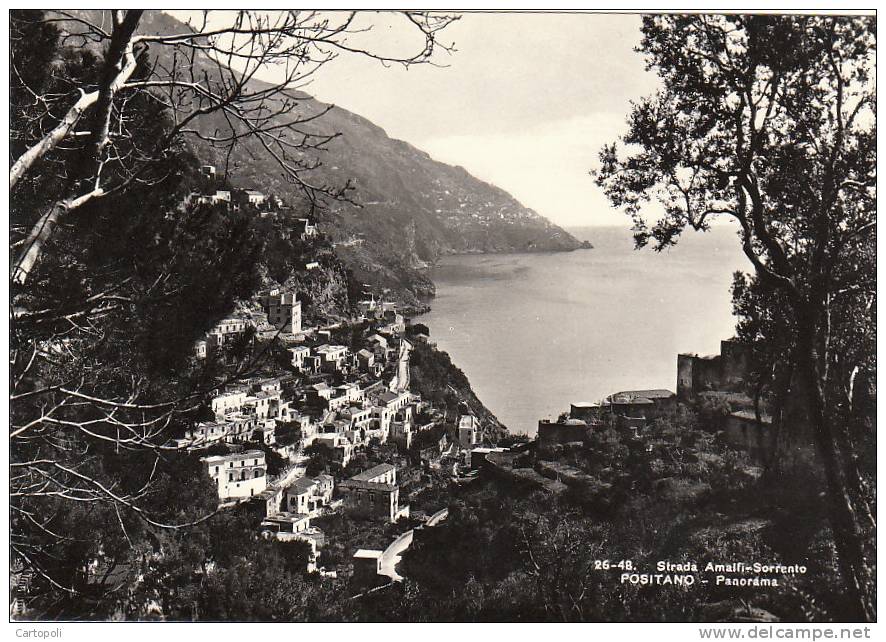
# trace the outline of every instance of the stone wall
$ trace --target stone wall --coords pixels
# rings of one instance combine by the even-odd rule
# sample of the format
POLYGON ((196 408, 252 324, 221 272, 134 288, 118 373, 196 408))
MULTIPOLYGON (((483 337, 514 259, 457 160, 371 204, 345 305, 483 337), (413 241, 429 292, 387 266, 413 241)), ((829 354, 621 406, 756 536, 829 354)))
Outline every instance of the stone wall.
POLYGON ((554 445, 577 441, 585 441, 587 438, 591 429, 586 423, 575 420, 568 420, 565 422, 551 422, 543 420, 538 423, 538 431, 537 436, 540 447, 548 447, 554 445))
POLYGON ((726 439, 731 446, 746 451, 752 459, 760 463, 764 463, 774 455, 776 447, 775 435, 771 421, 767 417, 762 423, 758 423, 754 417, 748 411, 743 413, 733 413, 726 418, 725 425, 726 439))
POLYGON ((750 346, 731 340, 722 340, 720 354, 711 356, 701 356, 694 354, 679 354, 677 364, 677 397, 682 401, 689 401, 702 391, 733 390, 740 388, 747 377, 750 368, 751 354, 750 346))

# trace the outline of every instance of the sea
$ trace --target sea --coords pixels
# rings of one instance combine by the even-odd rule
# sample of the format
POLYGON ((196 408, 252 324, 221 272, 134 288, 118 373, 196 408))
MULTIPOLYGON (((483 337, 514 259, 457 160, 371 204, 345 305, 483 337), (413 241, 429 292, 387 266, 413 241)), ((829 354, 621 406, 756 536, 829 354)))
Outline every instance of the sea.
POLYGON ((414 319, 428 326, 432 339, 465 373, 479 398, 511 432, 535 435, 539 419, 556 417, 574 402, 595 402, 616 391, 655 388, 675 389, 677 353, 718 353, 720 340, 734 336, 730 288, 734 272, 750 270, 733 227, 716 227, 707 232, 685 232, 676 246, 666 251, 634 250, 631 230, 625 227, 590 227, 568 229, 577 239, 591 241, 593 249, 561 253, 462 255, 444 257, 430 274, 438 290, 431 311, 414 319))

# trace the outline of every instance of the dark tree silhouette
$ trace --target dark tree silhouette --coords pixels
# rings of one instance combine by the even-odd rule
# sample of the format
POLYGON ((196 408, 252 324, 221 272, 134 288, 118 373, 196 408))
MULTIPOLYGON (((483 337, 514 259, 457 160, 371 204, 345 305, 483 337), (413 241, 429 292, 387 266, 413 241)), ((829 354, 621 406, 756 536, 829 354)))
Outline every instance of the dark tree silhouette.
POLYGON ((861 326, 872 330, 876 295, 872 273, 876 206, 876 136, 874 72, 875 22, 869 17, 667 15, 644 18, 642 49, 664 88, 633 106, 623 150, 614 144, 603 148, 596 180, 614 204, 633 216, 638 247, 653 241, 657 250, 672 245, 686 227, 704 231, 715 217, 726 217, 739 223, 742 249, 754 268, 754 278, 791 323, 782 327, 783 348, 795 369, 827 485, 832 527, 842 575, 860 621, 876 619, 871 551, 865 544, 875 527, 871 490, 859 470, 857 444, 846 419, 859 371, 871 371, 873 355, 841 349, 849 343, 845 323, 835 321, 858 314, 861 326), (664 213, 654 225, 647 224, 646 205, 656 201, 664 213))
MULTIPOLYGON (((182 28, 138 31, 146 16, 142 10, 115 10, 104 12, 56 12, 37 21, 57 25, 62 43, 97 57, 97 72, 89 78, 68 77, 61 92, 28 86, 22 60, 11 57, 12 77, 22 79, 22 91, 31 95, 34 114, 14 131, 10 186, 11 191, 60 149, 79 148, 81 157, 76 165, 58 167, 68 185, 56 199, 12 227, 23 236, 15 246, 12 279, 24 284, 56 227, 85 204, 105 198, 140 181, 161 179, 151 170, 185 139, 198 138, 231 151, 240 141, 257 140, 266 154, 274 158, 288 179, 299 186, 311 201, 321 196, 343 197, 350 186, 314 185, 307 176, 318 164, 304 154, 322 148, 336 135, 309 132, 304 126, 326 113, 304 113, 294 92, 324 65, 343 52, 408 66, 430 61, 436 49, 446 48, 437 41, 437 34, 455 19, 451 16, 408 11, 398 13, 417 29, 420 40, 419 50, 400 55, 385 55, 351 44, 351 38, 367 29, 355 12, 261 12, 239 11, 217 17, 204 11, 201 22, 182 28), (134 130, 146 124, 127 110, 136 96, 166 108, 172 125, 135 148, 130 145, 134 130), (217 114, 225 125, 207 133, 200 128, 201 119, 217 114), (256 76, 272 66, 281 71, 281 79, 273 83, 260 82, 256 76)), ((45 35, 44 25, 30 28, 45 35)))
POLYGON ((216 207, 188 205, 185 197, 200 183, 199 162, 187 149, 188 140, 209 138, 212 145, 226 150, 256 140, 311 202, 344 197, 348 187, 312 184, 310 155, 336 135, 308 133, 302 125, 323 115, 301 113, 293 90, 338 54, 369 56, 385 63, 416 64, 430 61, 437 46, 435 35, 453 19, 445 15, 405 12, 395 14, 415 27, 419 44, 411 54, 384 56, 356 45, 368 25, 358 13, 248 12, 204 14, 201 23, 186 28, 160 13, 116 10, 69 12, 14 11, 10 16, 10 346, 10 536, 13 565, 33 575, 35 591, 48 605, 88 595, 95 604, 122 590, 118 570, 129 568, 132 577, 161 532, 182 530, 213 516, 215 499, 207 504, 202 468, 185 468, 169 439, 195 419, 213 382, 189 362, 194 340, 257 286, 256 266, 265 243, 253 217, 216 207), (255 75, 272 64, 281 72, 276 83, 258 83, 255 75), (174 489, 197 499, 176 511, 174 489), (168 481, 177 468, 191 471, 193 480, 168 481), (207 129, 204 118, 225 124, 207 129))

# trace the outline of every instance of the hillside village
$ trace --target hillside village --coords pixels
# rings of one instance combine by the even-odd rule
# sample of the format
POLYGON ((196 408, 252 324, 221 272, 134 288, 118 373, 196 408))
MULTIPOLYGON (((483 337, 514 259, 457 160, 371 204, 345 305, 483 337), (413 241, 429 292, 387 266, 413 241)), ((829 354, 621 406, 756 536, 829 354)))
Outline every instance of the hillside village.
POLYGON ((19 637, 61 637, 40 624, 120 620, 236 622, 644 622, 815 623, 876 622, 876 257, 876 23, 870 15, 644 13, 627 15, 480 15, 456 11, 202 11, 122 9, 14 10, 9 13, 9 502, 10 622, 19 637), (519 410, 588 377, 644 377, 661 367, 661 347, 721 327, 727 271, 734 331, 714 355, 676 354, 675 388, 661 381, 571 404, 558 418, 540 419, 535 436, 509 433, 418 317, 436 292, 431 269, 448 255, 570 252, 592 247, 495 186, 385 133, 382 124, 431 145, 433 154, 475 166, 498 156, 495 174, 568 222, 604 225, 615 212, 630 219, 634 243, 665 255, 690 231, 725 232, 735 237, 656 263, 634 262, 603 229, 594 256, 537 257, 538 280, 510 258, 477 257, 495 269, 453 313, 482 309, 498 343, 469 327, 470 349, 494 368, 492 380, 519 410), (453 74, 427 83, 423 71, 386 80, 361 72, 361 83, 323 81, 324 103, 305 93, 337 58, 354 58, 354 69, 452 66, 453 74), (387 87, 398 109, 362 101, 374 121, 341 108, 367 87, 387 87), (613 100, 626 108, 625 126, 610 132, 592 123, 612 114, 613 100), (546 73, 585 58, 597 61, 583 78, 546 73), (560 43, 543 58, 525 42, 529 32, 560 43), (542 164, 490 139, 487 124, 542 164), (517 76, 484 62, 503 55, 517 76), (527 306, 510 315, 498 301, 527 306))
MULTIPOLYGON (((504 480, 557 497, 577 487, 592 498, 608 494, 613 482, 575 467, 564 455, 605 439, 628 442, 638 450, 655 451, 658 419, 672 417, 682 405, 714 400, 728 404, 722 428, 725 442, 760 463, 775 448, 770 416, 756 413, 744 390, 750 361, 746 347, 733 341, 722 341, 721 354, 709 357, 678 355, 676 393, 665 389, 620 391, 594 403, 575 402, 558 420, 540 420, 536 439, 508 434, 489 421, 489 412, 460 397, 455 410, 451 403, 423 399, 413 378, 412 357, 418 350, 438 354, 425 326, 411 323, 397 303, 369 292, 349 311, 338 310, 337 320, 322 320, 301 292, 285 283, 266 287, 216 322, 193 346, 194 365, 214 374, 215 380, 197 418, 167 442, 166 447, 199 456, 202 473, 215 487, 219 511, 243 512, 256 524, 257 534, 267 540, 303 543, 307 549, 304 572, 345 580, 352 596, 362 596, 405 580, 398 565, 413 543, 447 519, 452 501, 491 480, 504 480)), ((203 166, 203 189, 188 195, 187 203, 244 211, 276 223, 280 234, 299 239, 308 250, 328 244, 312 219, 300 217, 283 200, 254 189, 234 189, 220 183, 213 166, 203 166)), ((305 273, 321 270, 321 263, 306 253, 297 269, 305 273)), ((435 390, 453 386, 435 381, 435 390)), ((26 586, 17 600, 24 604, 26 586)))
MULTIPOLYGON (((205 416, 168 445, 200 454, 206 476, 214 482, 221 510, 249 510, 258 517, 261 536, 282 541, 302 541, 311 548, 306 571, 336 576, 341 568, 350 573, 354 592, 402 579, 395 566, 418 528, 445 520, 449 495, 488 476, 505 476, 557 495, 583 473, 557 460, 557 452, 585 444, 597 433, 614 430, 639 442, 658 418, 674 415, 679 405, 702 399, 728 399, 730 410, 723 426, 726 443, 761 461, 773 446, 768 416, 756 417, 752 402, 743 391, 749 365, 748 349, 733 341, 723 341, 720 356, 678 355, 677 390, 623 390, 595 403, 576 402, 557 421, 541 420, 535 441, 518 435, 500 441, 464 403, 456 415, 423 399, 411 386, 411 354, 419 344, 434 347, 423 325, 411 325, 395 303, 370 295, 358 302, 352 318, 333 323, 309 325, 298 291, 272 286, 214 325, 194 347, 194 359, 222 363, 224 375, 206 401, 205 416), (243 342, 251 345, 250 355, 275 346, 280 357, 247 376, 228 381, 229 373, 243 371, 243 342), (352 520, 366 537, 333 542, 322 527, 337 519, 352 520), (413 507, 410 502, 423 494, 435 497, 438 504, 413 507), (323 550, 333 548, 339 553, 323 556, 323 550)), ((258 191, 216 189, 190 195, 193 201, 255 210, 261 218, 275 218, 288 211, 285 204, 258 191)), ((318 230, 311 220, 299 218, 293 232, 303 240, 317 238, 318 230)), ((209 185, 216 184, 214 167, 202 168, 209 185)), ((317 264, 306 257, 305 271, 317 264)))
MULTIPOLYGON (((507 434, 488 411, 461 394, 455 404, 437 394, 452 381, 416 382, 415 354, 439 355, 425 325, 411 322, 398 304, 369 292, 349 310, 339 310, 335 320, 322 320, 301 291, 287 284, 271 284, 230 311, 194 343, 191 357, 197 370, 213 373, 214 382, 195 419, 169 440, 165 447, 199 457, 201 473, 216 491, 218 511, 246 516, 262 540, 305 545, 303 572, 338 582, 352 599, 377 599, 386 592, 394 596, 433 548, 453 509, 482 496, 491 485, 505 498, 515 487, 550 498, 553 506, 579 504, 584 511, 606 515, 648 476, 652 494, 677 507, 711 493, 710 482, 686 479, 685 470, 702 462, 718 472, 734 453, 741 453, 740 479, 756 478, 775 449, 775 431, 767 406, 756 404, 747 394, 751 355, 747 346, 734 340, 722 341, 719 355, 678 354, 676 392, 664 389, 618 391, 597 402, 575 402, 557 420, 540 420, 536 438, 507 434), (682 441, 699 431, 683 430, 686 411, 697 419, 703 407, 717 407, 714 415, 703 417, 701 447, 682 441)), ((189 195, 188 202, 245 211, 278 223, 279 234, 294 235, 309 249, 328 245, 312 219, 298 217, 283 200, 254 189, 228 189, 219 185, 213 166, 203 166, 204 188, 189 195)), ((309 253, 299 257, 301 272, 320 272, 321 264, 309 253)), ((17 587, 15 606, 27 603, 28 581, 17 587)), ((808 443, 797 443, 794 451, 805 458, 813 456, 808 443)), ((456 529, 463 525, 463 508, 456 508, 456 529)), ((98 567, 89 576, 107 572, 98 567)), ((152 614, 164 616, 158 605, 152 614)))
MULTIPOLYGON (((417 342, 433 347, 423 326, 410 327, 395 303, 371 296, 358 302, 352 319, 325 325, 307 325, 299 292, 274 287, 266 289, 218 322, 194 346, 193 358, 199 363, 214 361, 222 368, 218 384, 205 401, 204 417, 169 442, 167 446, 200 454, 205 473, 216 485, 220 509, 258 512, 262 536, 283 541, 303 541, 312 548, 307 571, 331 572, 318 566, 319 555, 328 541, 324 533, 314 522, 321 517, 340 513, 367 523, 392 524, 411 518, 409 498, 434 482, 426 471, 448 461, 456 477, 461 463, 470 463, 470 452, 490 443, 479 420, 466 407, 461 417, 451 417, 410 390, 410 355, 417 342), (279 366, 266 363, 246 377, 232 377, 232 373, 244 371, 244 342, 252 355, 273 348, 283 357, 279 366), (357 456, 369 452, 385 460, 364 470, 355 470, 357 456), (445 431, 448 420, 457 430, 445 431)), ((233 190, 215 188, 189 195, 192 202, 253 210, 262 218, 275 218, 288 211, 285 204, 253 189, 233 190)), ((297 219, 296 233, 304 240, 317 237, 317 227, 308 219, 297 219)), ((208 185, 215 185, 215 167, 201 168, 208 185)), ((371 554, 361 548, 354 557, 358 566, 371 554)), ((418 520, 426 519, 427 513, 419 511, 418 520)))

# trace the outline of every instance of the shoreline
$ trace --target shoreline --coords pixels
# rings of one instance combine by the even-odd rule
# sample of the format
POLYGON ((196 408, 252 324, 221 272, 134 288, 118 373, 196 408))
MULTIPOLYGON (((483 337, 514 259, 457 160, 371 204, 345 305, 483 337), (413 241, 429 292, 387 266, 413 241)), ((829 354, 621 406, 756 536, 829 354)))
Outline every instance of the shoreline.
MULTIPOLYGON (((569 253, 581 250, 585 250, 596 249, 589 241, 580 241, 580 246, 572 248, 550 249, 546 248, 536 249, 526 249, 520 250, 512 248, 504 250, 472 250, 453 252, 441 252, 440 257, 474 256, 486 254, 491 255, 501 255, 552 254, 569 253)), ((433 269, 433 265, 424 269, 433 269)))

